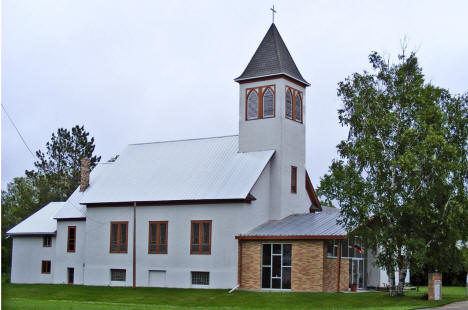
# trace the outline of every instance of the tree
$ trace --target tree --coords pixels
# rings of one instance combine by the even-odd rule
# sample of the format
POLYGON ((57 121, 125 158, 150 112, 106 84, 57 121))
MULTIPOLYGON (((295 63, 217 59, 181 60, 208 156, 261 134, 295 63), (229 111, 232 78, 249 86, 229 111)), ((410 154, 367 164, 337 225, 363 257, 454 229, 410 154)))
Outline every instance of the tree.
POLYGON ((102 157, 93 155, 95 147, 93 137, 89 138, 89 133, 84 130, 84 126, 77 125, 70 130, 59 127, 56 134, 52 133, 51 139, 46 145, 45 154, 40 150, 36 152, 37 160, 34 164, 36 169, 24 172, 27 176, 16 178, 8 184, 6 191, 2 191, 2 270, 9 270, 11 257, 11 240, 6 238, 6 231, 11 228, 46 204, 52 201, 65 201, 80 184, 80 162, 82 158, 90 158, 90 169, 93 169, 102 157))
POLYGON ((93 155, 95 147, 94 142, 94 137, 88 140, 89 133, 84 130, 84 126, 77 125, 70 130, 63 128, 59 128, 56 134, 52 133, 51 141, 46 143, 46 152, 44 153, 40 150, 35 153, 38 159, 34 164, 37 170, 25 172, 27 175, 35 180, 35 185, 39 191, 39 199, 41 202, 62 201, 67 199, 80 183, 80 162, 82 158, 90 158, 90 168, 93 169, 102 157, 93 155))
POLYGON ((340 125, 349 127, 348 138, 337 145, 340 158, 332 162, 328 172, 321 180, 318 192, 328 203, 337 202, 341 209, 342 218, 341 223, 348 231, 362 235, 368 247, 375 249, 377 265, 386 269, 390 280, 390 295, 402 295, 404 281, 409 264, 421 266, 431 261, 433 270, 443 270, 457 240, 466 240, 468 235, 466 224, 468 218, 467 201, 467 143, 468 95, 452 97, 448 91, 426 83, 415 53, 399 55, 397 64, 391 64, 374 51, 369 57, 372 68, 371 72, 355 73, 338 84, 338 95, 345 106, 338 111, 340 125), (400 270, 399 285, 395 287, 395 269, 400 270))

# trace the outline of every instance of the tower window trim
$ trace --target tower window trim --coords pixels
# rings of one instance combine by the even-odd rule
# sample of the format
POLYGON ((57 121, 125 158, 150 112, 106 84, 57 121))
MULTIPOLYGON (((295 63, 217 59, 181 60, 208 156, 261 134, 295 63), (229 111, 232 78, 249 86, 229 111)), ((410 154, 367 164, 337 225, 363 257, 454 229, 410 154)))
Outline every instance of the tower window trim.
POLYGON ((245 102, 245 120, 250 121, 259 119, 274 118, 276 117, 276 87, 275 83, 270 85, 264 85, 256 87, 246 89, 245 102), (264 110, 263 101, 265 92, 269 89, 273 92, 273 116, 269 116, 265 117, 264 114, 264 110), (257 94, 257 118, 248 118, 248 98, 253 91, 257 94))
POLYGON ((304 107, 303 109, 304 104, 303 95, 302 91, 300 91, 292 87, 288 86, 286 86, 285 97, 285 118, 295 121, 299 123, 303 123, 303 113, 304 107), (286 116, 287 102, 286 98, 288 93, 288 91, 291 95, 291 105, 292 103, 291 112, 291 117, 286 116), (296 97, 299 96, 300 100, 301 118, 300 120, 296 119, 296 97))
POLYGON ((295 166, 291 166, 291 193, 297 194, 297 167, 295 166))

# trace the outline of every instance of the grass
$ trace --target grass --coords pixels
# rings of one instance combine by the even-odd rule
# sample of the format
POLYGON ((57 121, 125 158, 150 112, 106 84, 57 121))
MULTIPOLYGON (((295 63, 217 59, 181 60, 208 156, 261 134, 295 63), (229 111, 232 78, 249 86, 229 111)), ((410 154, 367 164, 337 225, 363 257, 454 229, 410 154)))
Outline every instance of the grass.
POLYGON ((414 309, 437 306, 457 301, 466 300, 464 287, 443 287, 443 301, 430 302, 421 298, 427 292, 427 288, 420 288, 419 292, 413 291, 406 292, 406 296, 397 298, 390 298, 386 292, 375 292, 348 294, 338 293, 309 293, 251 292, 237 291, 229 295, 227 290, 206 290, 155 288, 138 288, 134 291, 130 288, 54 285, 45 285, 8 284, 2 283, 2 309, 38 310, 42 309, 65 310, 99 310, 130 309, 134 310, 165 309, 280 309, 404 309, 414 309))

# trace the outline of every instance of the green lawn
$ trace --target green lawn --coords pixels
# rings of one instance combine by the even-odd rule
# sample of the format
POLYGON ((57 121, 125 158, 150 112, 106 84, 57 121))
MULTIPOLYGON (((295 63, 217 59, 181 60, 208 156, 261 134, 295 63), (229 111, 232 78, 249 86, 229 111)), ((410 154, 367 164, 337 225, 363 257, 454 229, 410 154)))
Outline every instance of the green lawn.
POLYGON ((150 288, 138 288, 134 290, 127 288, 55 285, 30 285, 8 284, 3 283, 2 288, 2 309, 38 310, 43 309, 63 310, 68 309, 85 310, 94 309, 99 310, 132 309, 138 310, 159 309, 180 309, 184 308, 201 309, 415 309, 440 305, 455 301, 466 300, 464 287, 443 287, 443 294, 444 300, 440 302, 430 302, 420 298, 428 290, 424 288, 418 292, 414 291, 407 292, 405 297, 397 298, 390 298, 386 292, 353 293, 349 294, 337 293, 283 293, 247 292, 237 291, 229 295, 227 290, 197 290, 150 288))

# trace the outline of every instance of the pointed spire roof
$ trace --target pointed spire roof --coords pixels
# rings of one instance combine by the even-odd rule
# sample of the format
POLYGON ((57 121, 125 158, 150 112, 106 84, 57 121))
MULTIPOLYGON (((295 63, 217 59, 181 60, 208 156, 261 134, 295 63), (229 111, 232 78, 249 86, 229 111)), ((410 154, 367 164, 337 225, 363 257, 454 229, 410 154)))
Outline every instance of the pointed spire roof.
POLYGON ((297 67, 280 35, 274 23, 270 27, 249 63, 243 73, 234 80, 238 82, 251 79, 283 74, 308 86, 310 85, 302 76, 297 67))

